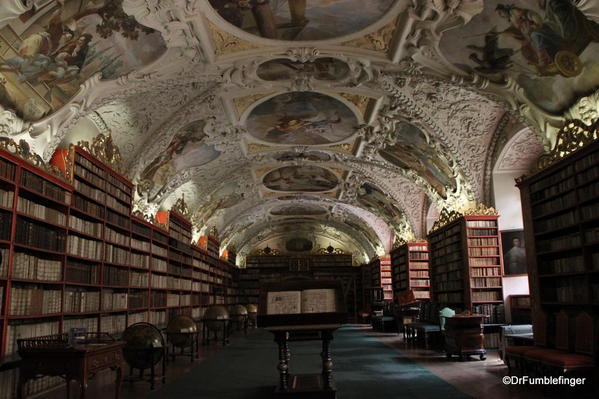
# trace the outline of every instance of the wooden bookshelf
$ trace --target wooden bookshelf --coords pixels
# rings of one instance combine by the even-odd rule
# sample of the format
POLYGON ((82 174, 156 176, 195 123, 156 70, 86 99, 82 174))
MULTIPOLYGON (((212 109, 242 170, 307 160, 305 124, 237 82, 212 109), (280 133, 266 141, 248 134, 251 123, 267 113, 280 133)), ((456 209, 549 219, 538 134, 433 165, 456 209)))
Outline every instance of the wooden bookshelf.
POLYGON ((166 229, 131 215, 132 184, 82 148, 75 146, 69 149, 56 151, 52 164, 62 169, 68 178, 62 179, 8 152, 0 150, 0 313, 0 355, 11 355, 16 349, 16 337, 28 337, 65 332, 74 327, 86 327, 90 332, 101 331, 118 335, 129 325, 143 320, 164 326, 174 314, 185 313, 199 318, 206 306, 216 303, 233 304, 238 298, 234 282, 234 266, 191 244, 191 224, 179 215, 171 215, 166 229))
POLYGON ((393 287, 392 278, 391 257, 386 256, 384 257, 376 258, 371 261, 369 265, 371 271, 372 287, 382 289, 382 296, 381 300, 385 302, 389 302, 393 301, 393 287))
POLYGON ((532 324, 532 319, 530 297, 529 295, 510 295, 508 298, 509 302, 511 317, 511 324, 532 324))
POLYGON ((503 264, 501 253, 501 239, 498 229, 498 216, 460 216, 441 227, 434 229, 429 233, 428 238, 430 253, 430 268, 432 287, 432 299, 441 305, 449 307, 457 311, 468 310, 474 313, 485 314, 485 323, 494 323, 503 322, 503 313, 497 306, 503 303, 503 293, 502 286, 503 264))
POLYGON ((429 252, 427 242, 410 242, 402 245, 390 252, 392 269, 393 292, 394 296, 398 299, 400 304, 405 304, 425 300, 430 300, 429 252))
MULTIPOLYGON (((551 318, 563 310, 573 315, 582 310, 596 317, 599 307, 599 144, 596 139, 599 125, 589 128, 579 123, 569 123, 558 135, 558 144, 564 141, 559 138, 566 133, 570 148, 556 147, 549 156, 549 166, 540 165, 541 169, 518 182, 521 193, 531 300, 532 317, 542 312, 551 318), (571 141, 581 138, 581 145, 571 141), (593 130, 595 140, 590 140, 593 130)), ((556 333, 550 329, 549 342, 553 342, 556 333)))

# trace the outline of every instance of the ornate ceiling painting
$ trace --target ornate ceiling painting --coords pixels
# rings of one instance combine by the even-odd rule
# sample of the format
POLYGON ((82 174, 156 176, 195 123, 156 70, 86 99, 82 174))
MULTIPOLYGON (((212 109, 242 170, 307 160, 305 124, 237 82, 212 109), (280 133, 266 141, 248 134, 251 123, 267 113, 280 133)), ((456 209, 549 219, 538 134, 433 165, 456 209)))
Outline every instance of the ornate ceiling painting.
POLYGON ((286 166, 270 172, 264 176, 263 181, 264 185, 269 189, 274 191, 293 192, 320 192, 329 191, 335 188, 339 183, 337 178, 330 170, 315 166, 286 166))
POLYGON ((319 206, 311 205, 305 205, 301 204, 295 204, 282 206, 271 210, 270 213, 274 216, 314 216, 323 215, 327 214, 327 210, 319 206))
POLYGON ((570 117, 588 124, 599 118, 599 9, 591 1, 417 0, 273 0, 262 2, 235 0, 2 0, 0 6, 0 136, 29 142, 31 150, 48 160, 56 148, 110 132, 138 189, 134 207, 149 218, 184 197, 191 212, 195 239, 216 228, 223 248, 235 247, 240 259, 267 246, 284 253, 297 248, 312 252, 329 245, 354 255, 357 263, 388 253, 396 241, 425 237, 429 210, 465 210, 480 201, 492 206, 492 169, 507 162, 500 157, 512 136, 526 129, 526 143, 538 140, 534 153, 550 147, 557 131, 570 117))
POLYGON ((339 142, 352 136, 358 123, 354 114, 346 105, 331 97, 319 93, 307 92, 293 92, 278 95, 262 103, 252 110, 247 120, 247 127, 253 137, 266 142, 282 145, 321 145, 339 142))
POLYGON ((589 19, 569 0, 515 1, 501 1, 486 1, 484 10, 463 27, 446 33, 441 42, 441 50, 449 60, 465 70, 472 71, 495 82, 504 82, 509 78, 515 79, 530 100, 546 112, 561 113, 581 95, 597 88, 599 80, 599 24, 589 19))
POLYGON ((381 156, 386 160, 397 166, 408 170, 412 170, 419 174, 438 192, 441 197, 446 198, 448 189, 453 191, 457 185, 452 171, 448 166, 448 161, 444 159, 439 151, 428 143, 425 134, 417 127, 408 123, 401 122, 398 126, 392 138, 395 142, 380 152, 381 156))
POLYGON ((205 140, 207 136, 203 131, 205 125, 205 121, 194 121, 185 126, 181 131, 176 134, 170 142, 167 148, 147 166, 139 176, 139 188, 149 192, 150 201, 154 199, 161 194, 171 179, 181 171, 200 166, 212 161, 218 157, 221 153, 212 145, 206 145, 205 140))
POLYGON ((274 0, 254 2, 250 1, 228 0, 210 0, 211 4, 226 21, 239 28, 249 33, 271 39, 286 40, 300 40, 309 41, 327 39, 343 36, 362 30, 382 17, 391 6, 395 0, 373 0, 366 2, 362 0, 274 0))
POLYGON ((256 73, 259 78, 266 81, 283 81, 295 78, 299 75, 307 76, 317 80, 330 81, 336 81, 346 78, 349 72, 349 66, 344 62, 335 58, 327 57, 322 57, 315 60, 306 62, 294 61, 284 58, 277 59, 265 62, 259 66, 256 73))
POLYGON ((159 33, 138 23, 124 12, 120 0, 86 0, 52 1, 35 1, 36 6, 23 13, 0 30, 0 78, 1 90, 0 105, 14 111, 26 121, 35 121, 55 111, 64 105, 79 91, 80 85, 93 75, 99 73, 104 80, 117 78, 152 62, 165 52, 166 46, 159 33))

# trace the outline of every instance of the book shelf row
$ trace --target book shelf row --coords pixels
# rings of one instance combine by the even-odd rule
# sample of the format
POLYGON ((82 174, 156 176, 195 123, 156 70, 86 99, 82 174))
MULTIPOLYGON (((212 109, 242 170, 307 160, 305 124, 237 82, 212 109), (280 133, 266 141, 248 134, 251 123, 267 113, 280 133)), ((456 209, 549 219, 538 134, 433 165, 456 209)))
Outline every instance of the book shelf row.
POLYGON ((208 306, 215 304, 234 304, 239 302, 232 265, 191 244, 191 224, 172 212, 167 230, 131 216, 132 184, 77 146, 67 153, 71 160, 70 181, 64 181, 4 151, 0 152, 0 355, 14 353, 15 337, 35 336, 66 331, 73 327, 88 327, 89 331, 100 331, 118 334, 135 321, 147 321, 163 325, 176 312, 185 312, 198 318, 208 306))

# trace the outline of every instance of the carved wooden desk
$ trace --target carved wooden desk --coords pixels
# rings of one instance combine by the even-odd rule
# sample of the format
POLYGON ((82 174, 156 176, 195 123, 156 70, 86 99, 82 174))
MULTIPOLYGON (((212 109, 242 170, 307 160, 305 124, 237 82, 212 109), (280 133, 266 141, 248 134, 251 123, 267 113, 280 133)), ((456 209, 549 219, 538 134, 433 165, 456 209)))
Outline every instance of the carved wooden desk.
POLYGON ((333 338, 333 333, 341 324, 323 324, 321 325, 286 326, 276 327, 267 327, 266 329, 274 334, 279 350, 279 361, 278 365, 279 375, 279 384, 275 391, 276 396, 281 396, 306 397, 318 399, 323 398, 331 399, 336 397, 336 389, 332 374, 332 369, 333 363, 330 348, 330 343, 333 338), (321 374, 313 374, 291 375, 289 371, 290 351, 288 345, 288 341, 301 341, 303 340, 322 340, 322 346, 321 356, 322 360, 322 369, 321 374))
POLYGON ((122 379, 123 347, 125 343, 121 341, 94 343, 69 346, 59 341, 53 341, 54 345, 27 345, 19 349, 19 354, 22 358, 21 362, 17 394, 19 399, 23 399, 23 391, 25 382, 33 378, 41 376, 60 376, 64 378, 67 384, 67 399, 71 393, 69 389, 71 379, 80 382, 80 398, 85 398, 88 385, 88 380, 99 372, 106 369, 116 370, 115 399, 119 398, 122 379), (56 344, 57 342, 64 345, 56 344))

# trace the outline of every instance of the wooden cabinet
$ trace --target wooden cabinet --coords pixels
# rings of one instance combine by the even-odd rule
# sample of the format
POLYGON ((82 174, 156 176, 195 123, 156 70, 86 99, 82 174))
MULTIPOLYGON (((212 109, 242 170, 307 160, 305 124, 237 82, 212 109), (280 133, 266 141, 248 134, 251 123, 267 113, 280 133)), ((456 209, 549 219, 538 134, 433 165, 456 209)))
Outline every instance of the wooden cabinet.
POLYGON ((450 358, 454 355, 459 356, 461 360, 470 355, 478 355, 481 361, 485 359, 486 351, 484 347, 484 339, 482 323, 484 315, 455 315, 457 316, 447 318, 445 324, 445 348, 447 357, 450 358))
POLYGON ((395 249, 390 253, 391 257, 393 289, 394 296, 398 299, 400 304, 407 304, 430 299, 430 279, 428 242, 411 242, 403 245, 395 249))

